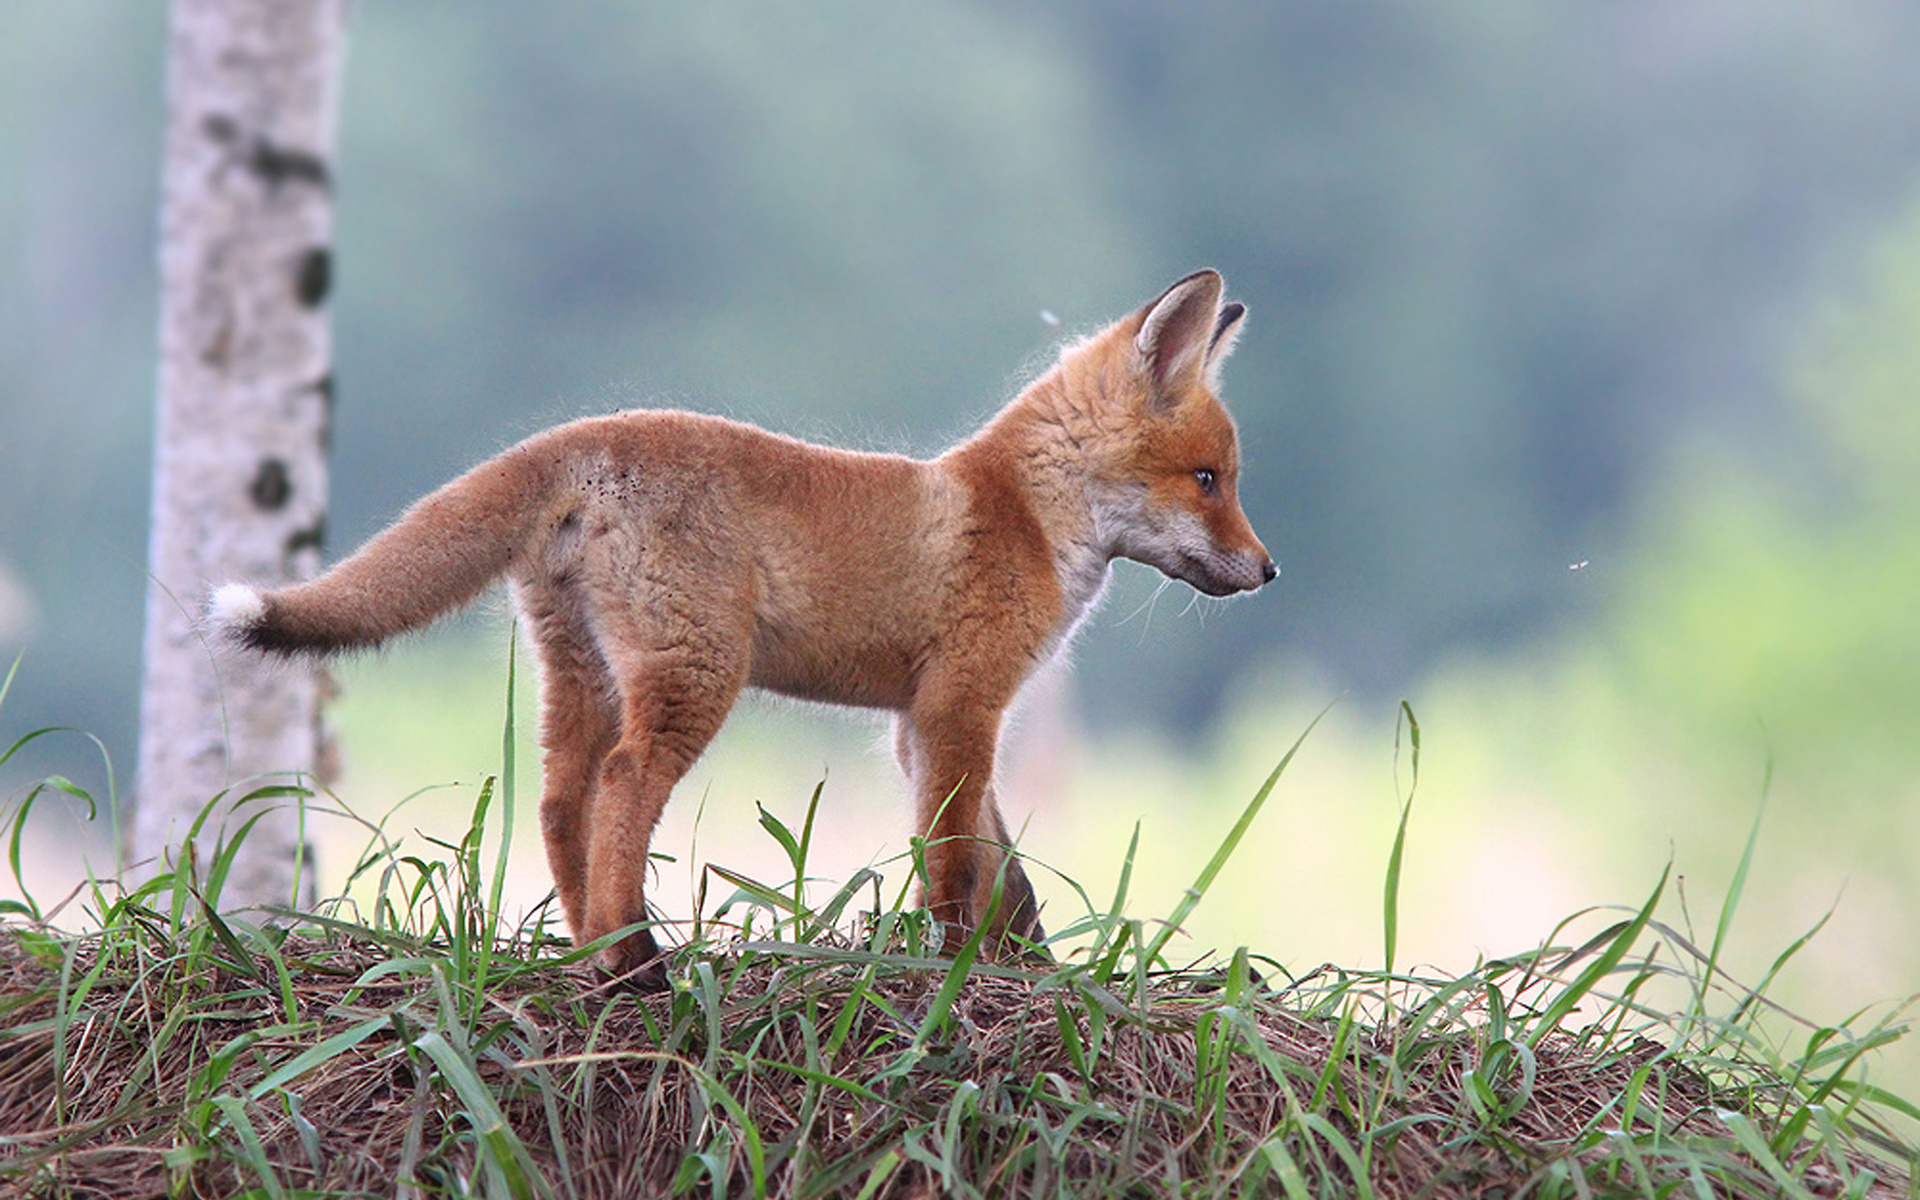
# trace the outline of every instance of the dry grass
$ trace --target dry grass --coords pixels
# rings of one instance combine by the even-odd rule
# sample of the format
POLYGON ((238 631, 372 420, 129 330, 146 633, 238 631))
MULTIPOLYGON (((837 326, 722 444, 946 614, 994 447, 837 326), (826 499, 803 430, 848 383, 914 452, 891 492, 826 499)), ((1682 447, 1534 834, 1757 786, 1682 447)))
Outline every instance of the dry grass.
POLYGON ((844 937, 688 950, 672 996, 608 994, 553 945, 500 947, 513 968, 476 994, 440 949, 348 933, 279 935, 229 921, 200 948, 167 938, 157 911, 137 940, 51 938, 20 928, 0 939, 0 1192, 29 1196, 430 1195, 652 1196, 680 1192, 739 1195, 1272 1195, 1418 1197, 1626 1194, 1898 1196, 1911 1188, 1863 1110, 1827 1103, 1781 1153, 1743 1144, 1743 1131, 1769 1145, 1807 1109, 1807 1091, 1752 1063, 1715 1081, 1681 1049, 1635 1034, 1549 1032, 1534 1043, 1495 1034, 1488 1005, 1525 967, 1429 984, 1333 973, 1276 989, 1247 977, 1244 959, 1214 972, 1096 978, 1086 966, 1026 975, 980 966, 948 994, 952 963, 867 948, 844 937))
MULTIPOLYGON (((494 792, 483 788, 467 836, 431 858, 401 853, 377 830, 355 876, 378 883, 367 915, 218 915, 220 883, 240 845, 216 845, 204 878, 190 865, 127 891, 97 886, 86 896, 91 932, 61 932, 33 901, 7 905, 0 931, 0 1196, 785 1196, 1446 1197, 1913 1197, 1912 1152, 1890 1123, 1920 1111, 1863 1081, 1869 1052, 1904 1032, 1888 1019, 1866 1030, 1796 1024, 1755 992, 1728 985, 1716 964, 1751 854, 1743 860, 1707 950, 1658 918, 1666 878, 1640 907, 1584 915, 1605 928, 1445 980, 1392 971, 1404 826, 1391 855, 1383 923, 1388 970, 1321 969, 1299 979, 1244 951, 1178 970, 1166 961, 1168 939, 1200 900, 1287 766, 1283 759, 1173 913, 1156 922, 1127 916, 1127 868, 1110 904, 1086 903, 1052 942, 1058 962, 1019 970, 980 962, 972 941, 940 957, 926 913, 854 900, 878 884, 863 872, 816 908, 795 882, 770 887, 712 868, 733 889, 675 953, 671 994, 642 998, 600 987, 575 948, 535 921, 516 930, 498 922, 502 862, 486 870, 480 848, 494 792), (1655 983, 1690 997, 1675 1010, 1646 1000, 1655 983)), ((803 880, 812 819, 798 833, 763 817, 803 880)), ((17 832, 38 789, 15 809, 17 832)))
MULTIPOLYGON (((395 958, 365 941, 289 937, 279 949, 295 1002, 231 965, 133 957, 103 963, 99 938, 57 955, 14 936, 0 943, 0 1002, 9 1026, 0 1074, 0 1128, 11 1132, 1 1165, 15 1194, 77 1196, 328 1194, 464 1193, 488 1175, 483 1159, 522 1164, 527 1192, 621 1198, 718 1185, 731 1194, 1018 1194, 1177 1195, 1285 1192, 1290 1174, 1308 1194, 1428 1197, 1546 1194, 1578 1177, 1598 1191, 1664 1192, 1698 1166, 1715 1194, 1780 1195, 1765 1166, 1744 1160, 1723 1111, 1754 1107, 1649 1039, 1598 1052, 1572 1035, 1554 1034, 1492 1087, 1508 1113, 1488 1114, 1468 1098, 1490 1063, 1484 1028, 1410 1031, 1411 1017, 1362 1028, 1351 1017, 1302 1015, 1285 993, 1249 984, 1229 1006, 1222 983, 1180 976, 1153 983, 1137 1006, 1082 980, 976 975, 959 990, 940 1035, 914 1047, 946 966, 874 965, 814 957, 834 947, 766 946, 699 962, 695 985, 663 998, 595 994, 581 969, 556 966, 515 976, 466 1011, 442 970, 392 970, 395 958), (1224 1024, 1242 1043, 1207 1077, 1208 1044, 1224 1024), (462 1094, 461 1071, 478 1080, 491 1112, 462 1094), (75 1011, 59 1019, 81 979, 94 981, 75 1011), (832 1023, 851 1011, 846 1033, 832 1049, 832 1023)), ((1811 1147, 1794 1169, 1810 1194, 1904 1195, 1904 1175, 1861 1153, 1811 1147)))

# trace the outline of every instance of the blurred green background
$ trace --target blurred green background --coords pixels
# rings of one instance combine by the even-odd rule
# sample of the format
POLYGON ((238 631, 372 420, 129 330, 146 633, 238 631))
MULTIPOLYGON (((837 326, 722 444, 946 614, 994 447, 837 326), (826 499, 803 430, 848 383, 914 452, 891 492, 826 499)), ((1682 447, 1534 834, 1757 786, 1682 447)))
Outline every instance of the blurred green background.
MULTIPOLYGON (((479 4, 424 0, 353 7, 338 163, 337 394, 330 546, 344 553, 427 488, 546 423, 625 406, 686 405, 857 447, 935 452, 991 413, 1070 335, 1124 313, 1198 265, 1219 266, 1252 315, 1224 391, 1243 428, 1246 510, 1285 571, 1277 586, 1232 604, 1201 603, 1126 565, 1066 671, 1036 689, 1009 760, 1009 800, 1034 852, 1103 894, 1136 821, 1143 823, 1141 912, 1166 912, 1278 756, 1323 705, 1340 698, 1194 929, 1196 947, 1250 940, 1294 967, 1379 961, 1380 879, 1410 764, 1393 756, 1396 703, 1411 697, 1426 740, 1406 878, 1403 956, 1454 967, 1530 945, 1583 905, 1640 901, 1670 856, 1689 880, 1688 911, 1710 928, 1773 763, 1774 779, 1734 969, 1750 978, 1839 902, 1789 987, 1825 1020, 1920 989, 1920 783, 1920 9, 1899 0, 1173 3, 479 4)), ((151 426, 164 11, 145 0, 0 8, 0 653, 25 652, 0 741, 52 724, 95 732, 123 774, 132 765, 151 426)), ((824 770, 837 870, 904 847, 906 817, 875 725, 754 703, 682 791, 659 848, 775 874, 751 801, 795 819, 824 770)), ((507 624, 498 602, 474 619, 344 669, 342 799, 372 819, 415 790, 497 770, 507 624)), ((86 744, 43 741, 4 786, 55 770, 105 791, 86 744)), ((452 837, 474 790, 434 791, 393 822, 452 837)), ((37 871, 70 878, 69 849, 104 841, 49 818, 36 829, 37 871)), ((531 824, 520 841, 526 903, 545 889, 531 824)), ((670 867, 656 893, 687 903, 670 867)), ((1054 912, 1072 893, 1041 881, 1054 912)))

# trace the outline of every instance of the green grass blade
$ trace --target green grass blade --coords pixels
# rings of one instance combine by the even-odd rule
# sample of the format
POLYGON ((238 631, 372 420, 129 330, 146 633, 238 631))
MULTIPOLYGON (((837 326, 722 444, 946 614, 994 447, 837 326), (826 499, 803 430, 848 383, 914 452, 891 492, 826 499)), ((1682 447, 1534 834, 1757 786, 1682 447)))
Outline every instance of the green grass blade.
POLYGON ((744 898, 765 907, 774 912, 795 913, 793 897, 781 889, 762 883, 727 867, 712 863, 705 863, 704 869, 734 885, 737 890, 735 896, 722 903, 716 911, 723 912, 731 906, 736 899, 744 898))
POLYGON ((503 899, 516 815, 516 725, 515 708, 517 660, 517 623, 510 628, 505 705, 502 738, 502 766, 499 785, 501 804, 500 836, 488 895, 486 941, 481 959, 483 980, 502 914, 503 899))
POLYGON ((252 955, 242 944, 232 928, 205 900, 200 899, 203 919, 218 941, 229 953, 232 967, 256 983, 264 985, 267 979, 252 955))
POLYGON ((814 915, 812 923, 803 931, 799 941, 808 942, 817 940, 838 923, 846 907, 857 895, 860 890, 871 883, 876 883, 884 877, 871 867, 862 867, 856 871, 814 915))
POLYGON ((1407 729, 1411 754, 1411 780, 1401 811, 1387 869, 1384 892, 1384 969, 1390 976, 1395 969, 1398 935, 1399 891, 1407 827, 1413 801, 1417 788, 1420 760, 1420 728, 1409 703, 1403 700, 1396 721, 1395 740, 1397 753, 1400 737, 1400 727, 1403 722, 1407 729))
POLYGON ((1734 1134, 1741 1148, 1791 1200, 1814 1200, 1813 1193, 1779 1161, 1765 1138, 1747 1117, 1740 1113, 1722 1110, 1718 1115, 1734 1134))
POLYGON ((1764 817, 1774 771, 1773 756, 1769 753, 1765 765, 1760 798, 1743 850, 1723 901, 1708 959, 1707 974, 1710 979, 1719 961, 1736 910, 1744 891, 1764 817))
POLYGON ((382 1012, 302 1050, 251 1087, 248 1092, 249 1099, 258 1100, 271 1091, 284 1087, 314 1068, 330 1061, 374 1035, 392 1027, 391 1016, 382 1012))
POLYGON ((856 1195, 855 1200, 872 1200, 888 1184, 904 1160, 899 1149, 889 1149, 875 1161, 862 1188, 856 1195))
MULTIPOLYGON (((4 707, 5 700, 10 690, 25 653, 24 649, 17 653, 7 672, 5 679, 0 682, 0 707, 4 707)), ((0 762, 4 762, 4 756, 0 756, 0 762)))
POLYGON ((1770 751, 1765 764, 1759 802, 1742 852, 1723 900, 1704 968, 1700 976, 1695 1012, 1689 1015, 1691 1024, 1704 1020, 1707 995, 1715 980, 1733 918, 1744 892, 1763 820, 1774 771, 1773 759, 1770 751))
POLYGON ((953 1004, 966 980, 988 929, 988 922, 983 920, 971 933, 955 955, 951 966, 914 1035, 912 1046, 915 1051, 923 1050, 933 1035, 945 1021, 953 1004))
POLYGON ((806 936, 801 929, 799 914, 806 911, 805 896, 806 871, 815 827, 817 813, 826 782, 823 777, 815 786, 810 797, 799 843, 797 857, 794 864, 795 938, 799 941, 806 936))
POLYGON ((553 1191, 508 1122, 492 1092, 480 1078, 472 1059, 438 1031, 429 1031, 412 1041, 412 1047, 431 1059, 441 1077, 446 1080, 465 1109, 479 1145, 515 1200, 553 1196, 553 1191))
POLYGON ((1560 1023, 1577 1004, 1588 995, 1601 979, 1615 969, 1646 926, 1665 889, 1672 870, 1670 863, 1664 870, 1653 893, 1631 921, 1626 923, 1596 960, 1583 970, 1574 983, 1565 987, 1539 1019, 1539 1024, 1525 1042, 1529 1048, 1535 1048, 1558 1027, 1560 1023))
POLYGON ((1196 908, 1245 835, 1275 786, 1313 730, 1332 709, 1331 704, 1318 714, 1291 746, 1258 790, 1192 886, 1185 892, 1174 910, 1147 946, 1142 956, 1146 963, 1157 961, 1166 945, 1196 908))
POLYGON ((1276 1137, 1263 1142, 1258 1152, 1266 1161, 1270 1169, 1280 1181, 1285 1195, 1290 1200, 1310 1200, 1312 1195, 1304 1175, 1298 1163, 1285 1147, 1283 1139, 1276 1137))
MULTIPOLYGON (((37 798, 49 790, 56 790, 80 799, 87 805, 87 820, 93 820, 97 810, 92 796, 61 776, 51 776, 28 791, 13 814, 8 844, 8 864, 16 886, 24 900, 28 915, 35 921, 41 920, 41 909, 24 882, 22 863, 22 848, 27 820, 37 798)), ((5 762, 6 755, 0 755, 0 765, 5 762)))
POLYGON ((222 1114, 240 1142, 246 1162, 260 1181, 263 1189, 272 1200, 285 1200, 287 1193, 267 1156, 262 1140, 246 1112, 244 1104, 236 1097, 229 1095, 214 1097, 212 1103, 222 1114))

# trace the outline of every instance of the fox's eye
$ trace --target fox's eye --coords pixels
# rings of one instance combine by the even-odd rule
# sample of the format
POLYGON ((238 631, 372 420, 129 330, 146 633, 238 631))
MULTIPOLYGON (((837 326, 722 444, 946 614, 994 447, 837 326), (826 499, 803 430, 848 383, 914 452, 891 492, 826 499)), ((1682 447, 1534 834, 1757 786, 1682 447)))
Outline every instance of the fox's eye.
POLYGON ((1203 494, 1211 495, 1217 490, 1217 484, 1215 472, 1210 469, 1203 468, 1194 470, 1193 474, 1203 494))

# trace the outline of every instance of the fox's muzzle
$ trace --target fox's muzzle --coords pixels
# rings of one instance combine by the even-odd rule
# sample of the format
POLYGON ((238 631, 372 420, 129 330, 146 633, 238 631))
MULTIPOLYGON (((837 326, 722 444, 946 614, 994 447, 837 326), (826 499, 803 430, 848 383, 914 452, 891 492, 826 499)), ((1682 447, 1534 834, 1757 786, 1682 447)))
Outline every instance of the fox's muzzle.
POLYGON ((1223 558, 1210 558, 1185 552, 1181 557, 1181 570, 1168 572, 1208 596, 1223 597, 1254 590, 1277 578, 1280 569, 1264 552, 1257 555, 1234 555, 1223 558))

